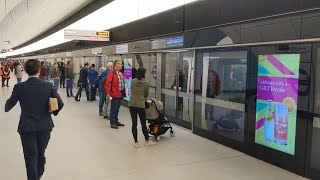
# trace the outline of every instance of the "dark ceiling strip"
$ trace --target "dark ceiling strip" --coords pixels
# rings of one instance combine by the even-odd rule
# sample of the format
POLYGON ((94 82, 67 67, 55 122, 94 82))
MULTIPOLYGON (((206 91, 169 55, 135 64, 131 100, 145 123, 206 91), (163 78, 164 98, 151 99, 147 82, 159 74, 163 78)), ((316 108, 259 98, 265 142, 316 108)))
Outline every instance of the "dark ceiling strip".
POLYGON ((19 49, 26 46, 36 42, 64 28, 81 19, 87 15, 90 14, 95 11, 110 3, 115 0, 92 0, 92 2, 87 5, 77 12, 70 16, 65 18, 65 20, 64 20, 53 27, 44 33, 43 33, 29 41, 25 43, 15 47, 12 49, 19 49))

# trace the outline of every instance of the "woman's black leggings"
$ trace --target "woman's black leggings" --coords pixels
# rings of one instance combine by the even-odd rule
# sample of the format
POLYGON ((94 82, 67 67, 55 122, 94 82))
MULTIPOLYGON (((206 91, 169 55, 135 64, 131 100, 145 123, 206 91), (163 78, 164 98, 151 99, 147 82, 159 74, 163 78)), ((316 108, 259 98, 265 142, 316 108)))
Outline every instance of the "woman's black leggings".
POLYGON ((148 129, 147 131, 146 120, 146 113, 145 108, 129 107, 130 112, 132 120, 132 132, 135 142, 138 142, 137 135, 138 135, 137 128, 137 116, 139 113, 139 116, 142 128, 143 133, 145 137, 145 140, 149 140, 148 129))

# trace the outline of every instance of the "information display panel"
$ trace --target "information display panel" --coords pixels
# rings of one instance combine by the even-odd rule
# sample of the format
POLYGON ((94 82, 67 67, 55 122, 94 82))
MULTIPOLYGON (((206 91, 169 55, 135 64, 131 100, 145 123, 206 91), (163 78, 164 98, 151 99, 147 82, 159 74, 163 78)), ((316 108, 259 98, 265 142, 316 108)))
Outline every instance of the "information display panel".
POLYGON ((294 155, 295 151, 296 127, 298 91, 299 70, 300 58, 300 54, 277 54, 273 55, 259 55, 258 73, 257 92, 256 117, 256 123, 255 142, 262 145, 275 149, 279 151, 294 155))

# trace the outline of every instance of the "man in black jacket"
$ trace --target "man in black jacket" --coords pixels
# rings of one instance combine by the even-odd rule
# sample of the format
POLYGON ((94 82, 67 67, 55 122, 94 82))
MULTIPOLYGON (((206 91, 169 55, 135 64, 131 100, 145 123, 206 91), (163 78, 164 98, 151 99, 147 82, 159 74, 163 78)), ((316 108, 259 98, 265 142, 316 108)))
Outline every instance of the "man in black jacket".
POLYGON ((84 67, 82 67, 80 71, 80 75, 78 83, 79 89, 77 94, 75 98, 76 101, 80 101, 81 95, 83 88, 85 88, 86 92, 87 100, 90 101, 90 99, 88 87, 88 75, 89 63, 86 63, 85 62, 84 67))
POLYGON ((5 107, 5 112, 10 111, 17 103, 19 101, 21 109, 21 114, 18 129, 21 139, 27 172, 28 180, 39 180, 44 172, 44 167, 46 162, 45 153, 50 137, 51 132, 54 126, 51 115, 49 112, 49 97, 58 98, 58 110, 52 113, 56 116, 63 107, 64 105, 58 93, 54 89, 52 83, 46 82, 39 79, 41 66, 39 61, 35 59, 30 59, 25 64, 25 72, 29 75, 29 79, 25 82, 15 85, 11 97, 7 101, 5 107))

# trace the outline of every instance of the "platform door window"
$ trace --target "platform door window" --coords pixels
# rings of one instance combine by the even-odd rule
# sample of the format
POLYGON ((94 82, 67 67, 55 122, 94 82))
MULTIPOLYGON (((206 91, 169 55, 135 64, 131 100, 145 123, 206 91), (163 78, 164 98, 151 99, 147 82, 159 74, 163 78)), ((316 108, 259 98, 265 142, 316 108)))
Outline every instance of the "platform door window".
POLYGON ((315 93, 314 113, 315 115, 313 119, 312 137, 311 158, 310 167, 316 171, 320 174, 320 158, 319 154, 320 150, 320 141, 319 143, 320 135, 320 82, 319 84, 320 78, 320 44, 316 45, 317 48, 314 51, 316 54, 315 69, 314 67, 315 72, 314 76, 315 80, 314 79, 315 85, 315 89, 314 93, 315 93))
POLYGON ((200 128, 203 130, 210 131, 225 137, 239 141, 244 141, 245 100, 246 84, 247 62, 247 51, 229 51, 227 52, 208 52, 198 56, 201 60, 196 59, 195 88, 195 93, 196 97, 195 106, 195 127, 200 128))

